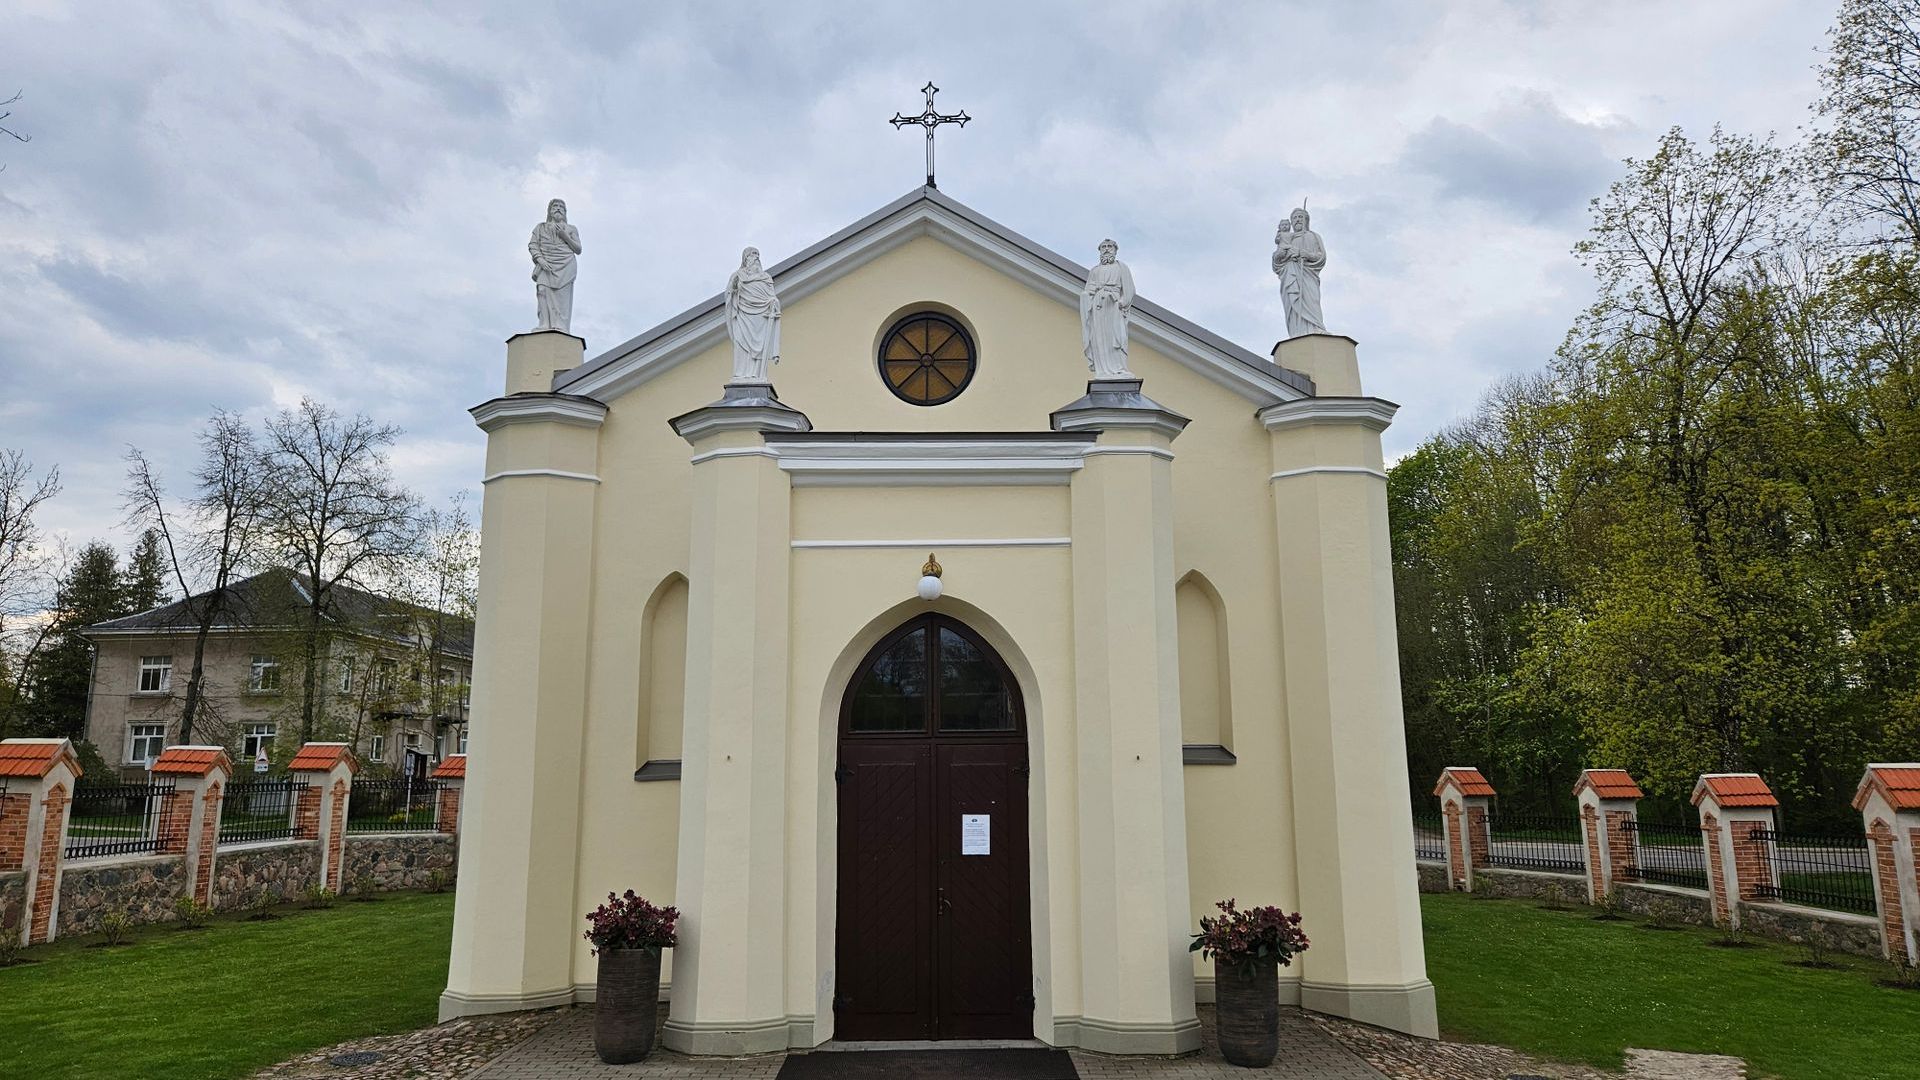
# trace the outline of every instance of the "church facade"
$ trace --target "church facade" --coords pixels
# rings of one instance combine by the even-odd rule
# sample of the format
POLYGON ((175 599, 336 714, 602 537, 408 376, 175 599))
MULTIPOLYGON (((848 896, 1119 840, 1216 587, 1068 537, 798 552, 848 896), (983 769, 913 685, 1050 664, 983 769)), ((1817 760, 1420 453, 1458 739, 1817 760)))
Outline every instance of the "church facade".
POLYGON ((1024 1038, 1118 1053, 1180 1053, 1199 1047, 1195 1002, 1209 999, 1213 972, 1186 948, 1198 918, 1225 898, 1301 910, 1312 947, 1281 975, 1283 1000, 1415 1034, 1436 1034, 1432 988, 1425 977, 1401 716, 1380 435, 1396 407, 1362 394, 1352 340, 1314 332, 1287 339, 1269 360, 1130 294, 1118 349, 1091 381, 1082 312, 1113 304, 1125 268, 1089 271, 925 187, 763 272, 754 253, 724 293, 590 361, 579 338, 545 329, 509 341, 506 394, 472 410, 488 436, 473 714, 453 951, 442 1017, 590 1001, 595 975, 581 916, 609 892, 630 889, 681 910, 680 946, 667 954, 668 1046, 695 1053, 746 1054, 843 1039, 1024 1038), (778 317, 770 338, 741 321, 778 317))

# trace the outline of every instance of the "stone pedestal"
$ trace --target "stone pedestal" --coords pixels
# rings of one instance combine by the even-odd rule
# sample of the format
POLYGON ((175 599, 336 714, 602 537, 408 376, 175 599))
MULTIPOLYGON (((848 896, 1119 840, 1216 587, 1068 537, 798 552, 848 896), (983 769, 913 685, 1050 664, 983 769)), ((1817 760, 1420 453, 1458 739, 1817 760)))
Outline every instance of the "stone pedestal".
POLYGON ((350 883, 343 881, 346 823, 353 779, 360 767, 347 744, 334 742, 304 744, 289 762, 289 774, 309 785, 297 810, 296 833, 303 839, 317 839, 319 852, 319 884, 337 895, 350 883))
POLYGON ((1272 405, 1257 414, 1271 434, 1272 488, 1278 546, 1284 672, 1301 906, 1314 947, 1302 956, 1302 1004, 1309 1008, 1428 1037, 1438 1034, 1433 991, 1425 973, 1400 691, 1381 435, 1398 407, 1379 399, 1345 395, 1359 392, 1352 340, 1332 335, 1308 335, 1284 342, 1276 352, 1282 363, 1314 375, 1319 396, 1272 405))
POLYGON ((673 427, 692 447, 695 472, 690 553, 680 810, 675 902, 681 913, 672 965, 671 1013, 663 1035, 667 1047, 690 1054, 735 1055, 783 1050, 791 1044, 785 1006, 787 720, 791 485, 764 444, 764 433, 809 431, 807 417, 781 402, 766 384, 727 385, 722 400, 672 420, 673 427))
POLYGON ((509 339, 508 394, 470 410, 488 438, 481 526, 487 541, 480 558, 471 724, 483 735, 468 753, 460 829, 480 842, 460 844, 452 955, 440 1018, 571 1003, 573 944, 582 924, 575 889, 595 521, 600 429, 608 406, 590 397, 514 390, 529 380, 546 390, 553 370, 578 364, 581 340, 552 330, 509 339))
POLYGON ((185 854, 186 895, 203 905, 210 906, 224 793, 231 780, 232 766, 224 747, 179 745, 165 748, 150 768, 151 775, 171 779, 176 786, 161 825, 168 838, 162 850, 176 850, 185 854), (179 847, 172 847, 176 834, 179 847))
POLYGON ((1142 395, 1139 379, 1089 382, 1087 395, 1052 414, 1054 430, 1099 432, 1071 484, 1072 580, 1080 841, 1082 1012, 1074 1033, 1077 1046, 1110 1053, 1175 1055, 1199 1048, 1192 968, 1185 944, 1192 931, 1180 724, 1172 521, 1171 443, 1189 421, 1142 395))
POLYGON ((0 871, 24 871, 23 889, 24 903, 18 925, 0 930, 28 946, 53 940, 58 927, 59 876, 66 843, 73 789, 82 772, 70 742, 63 738, 0 741, 0 780, 6 788, 0 807, 0 871))
POLYGON ((1456 891, 1471 891, 1475 870, 1487 867, 1491 861, 1490 816, 1495 789, 1476 768, 1456 766, 1445 769, 1436 785, 1435 796, 1439 799, 1445 838, 1449 885, 1456 891))
POLYGON ((1638 866, 1637 803, 1643 794, 1629 773, 1618 769, 1585 769, 1573 788, 1582 822, 1589 903, 1597 904, 1619 885, 1639 881, 1638 866))

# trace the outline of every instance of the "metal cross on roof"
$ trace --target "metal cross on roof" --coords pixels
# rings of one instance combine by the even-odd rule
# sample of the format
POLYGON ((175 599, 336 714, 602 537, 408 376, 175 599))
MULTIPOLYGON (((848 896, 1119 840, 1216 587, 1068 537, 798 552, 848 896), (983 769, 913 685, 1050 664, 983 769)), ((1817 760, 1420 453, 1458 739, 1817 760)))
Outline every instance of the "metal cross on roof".
POLYGON ((933 97, 940 91, 930 80, 923 89, 925 104, 923 113, 917 116, 909 117, 897 112, 890 122, 898 129, 909 124, 918 124, 924 127, 926 140, 926 186, 935 188, 935 128, 942 124, 955 124, 963 126, 971 119, 964 110, 956 114, 944 115, 937 113, 933 97))

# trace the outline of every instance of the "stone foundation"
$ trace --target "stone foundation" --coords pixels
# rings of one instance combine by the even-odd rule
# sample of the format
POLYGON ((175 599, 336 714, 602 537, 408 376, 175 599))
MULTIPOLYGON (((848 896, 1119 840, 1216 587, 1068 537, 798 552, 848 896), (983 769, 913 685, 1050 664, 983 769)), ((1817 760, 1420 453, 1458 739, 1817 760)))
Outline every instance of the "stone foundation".
POLYGON ((222 849, 216 862, 216 872, 210 904, 217 912, 245 908, 264 894, 288 903, 301 901, 307 889, 318 882, 318 844, 309 840, 222 849))
POLYGON ((1616 889, 1623 910, 1645 917, 1656 902, 1664 900, 1677 905, 1677 921, 1690 925, 1711 926, 1714 921, 1710 897, 1706 891, 1643 884, 1619 884, 1616 889))
POLYGON ((1746 903, 1741 905, 1742 925, 1748 932, 1771 939, 1786 941, 1803 937, 1815 926, 1825 929, 1831 951, 1879 959, 1883 956, 1879 927, 1874 917, 1829 911, 1785 904, 1763 903, 1746 903))
POLYGON ((1483 868, 1473 871, 1477 890, 1489 890, 1497 897, 1545 900, 1554 886, 1560 890, 1561 899, 1569 904, 1586 902, 1586 878, 1580 873, 1556 873, 1495 868, 1483 868))
POLYGON ((1422 862, 1417 863, 1418 887, 1421 893, 1444 893, 1450 891, 1447 866, 1442 862, 1422 862))
POLYGON ((103 915, 116 911, 124 912, 137 924, 165 922, 175 919, 174 902, 184 893, 187 877, 185 859, 177 854, 77 860, 64 864, 59 883, 58 935, 97 932, 103 915))
POLYGON ((20 922, 25 910, 25 883, 26 875, 24 871, 0 873, 0 931, 18 941, 20 922))
POLYGON ((455 863, 454 836, 438 833, 388 833, 380 834, 347 835, 341 889, 347 891, 362 877, 371 879, 377 891, 426 888, 435 870, 444 871, 451 886, 455 863))

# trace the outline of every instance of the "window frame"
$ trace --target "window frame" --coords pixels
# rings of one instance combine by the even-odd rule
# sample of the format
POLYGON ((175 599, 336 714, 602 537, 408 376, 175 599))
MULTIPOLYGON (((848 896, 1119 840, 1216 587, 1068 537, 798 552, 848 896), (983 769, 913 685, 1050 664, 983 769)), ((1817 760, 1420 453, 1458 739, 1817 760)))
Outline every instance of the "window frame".
POLYGON ((249 722, 242 725, 241 757, 249 769, 257 756, 259 740, 267 744, 271 756, 271 746, 277 734, 277 722, 249 722))
POLYGON ((273 694, 281 692, 282 686, 280 660, 268 654, 251 654, 248 681, 248 694, 273 694))
POLYGON ((385 736, 381 734, 374 734, 369 737, 369 761, 376 763, 384 762, 385 736))
POLYGON ((137 722, 129 724, 127 729, 126 764, 149 766, 157 759, 167 746, 167 724, 163 722, 137 722), (154 739, 158 739, 158 745, 154 747, 151 756, 143 757, 137 755, 136 750, 141 744, 154 739))
POLYGON ((139 657, 136 678, 136 694, 159 696, 171 694, 172 653, 139 657), (148 673, 158 673, 157 686, 150 689, 146 684, 148 673))
MULTIPOLYGON (((892 321, 881 334, 875 353, 876 371, 883 385, 896 399, 916 407, 930 408, 950 403, 966 391, 978 373, 980 360, 978 345, 970 329, 957 316, 935 309, 923 308, 900 316, 892 321), (927 320, 943 323, 955 332, 965 348, 966 374, 950 393, 936 399, 924 400, 915 399, 902 390, 902 386, 915 376, 909 374, 898 387, 888 376, 887 345, 910 324, 927 320)), ((939 372, 941 379, 950 383, 944 372, 939 372)), ((939 348, 944 348, 948 341, 943 340, 939 348)), ((895 359, 894 364, 907 362, 895 359)))
POLYGON ((962 620, 932 611, 909 619, 882 638, 860 661, 843 690, 839 722, 839 736, 844 739, 860 740, 959 741, 1026 741, 1027 723, 1022 688, 999 651, 962 620), (875 663, 910 633, 923 629, 928 632, 929 646, 926 652, 927 701, 920 731, 854 731, 852 725, 855 693, 875 663), (991 662, 1009 694, 1013 723, 1012 728, 989 730, 943 730, 940 725, 939 635, 942 629, 954 631, 991 662))

